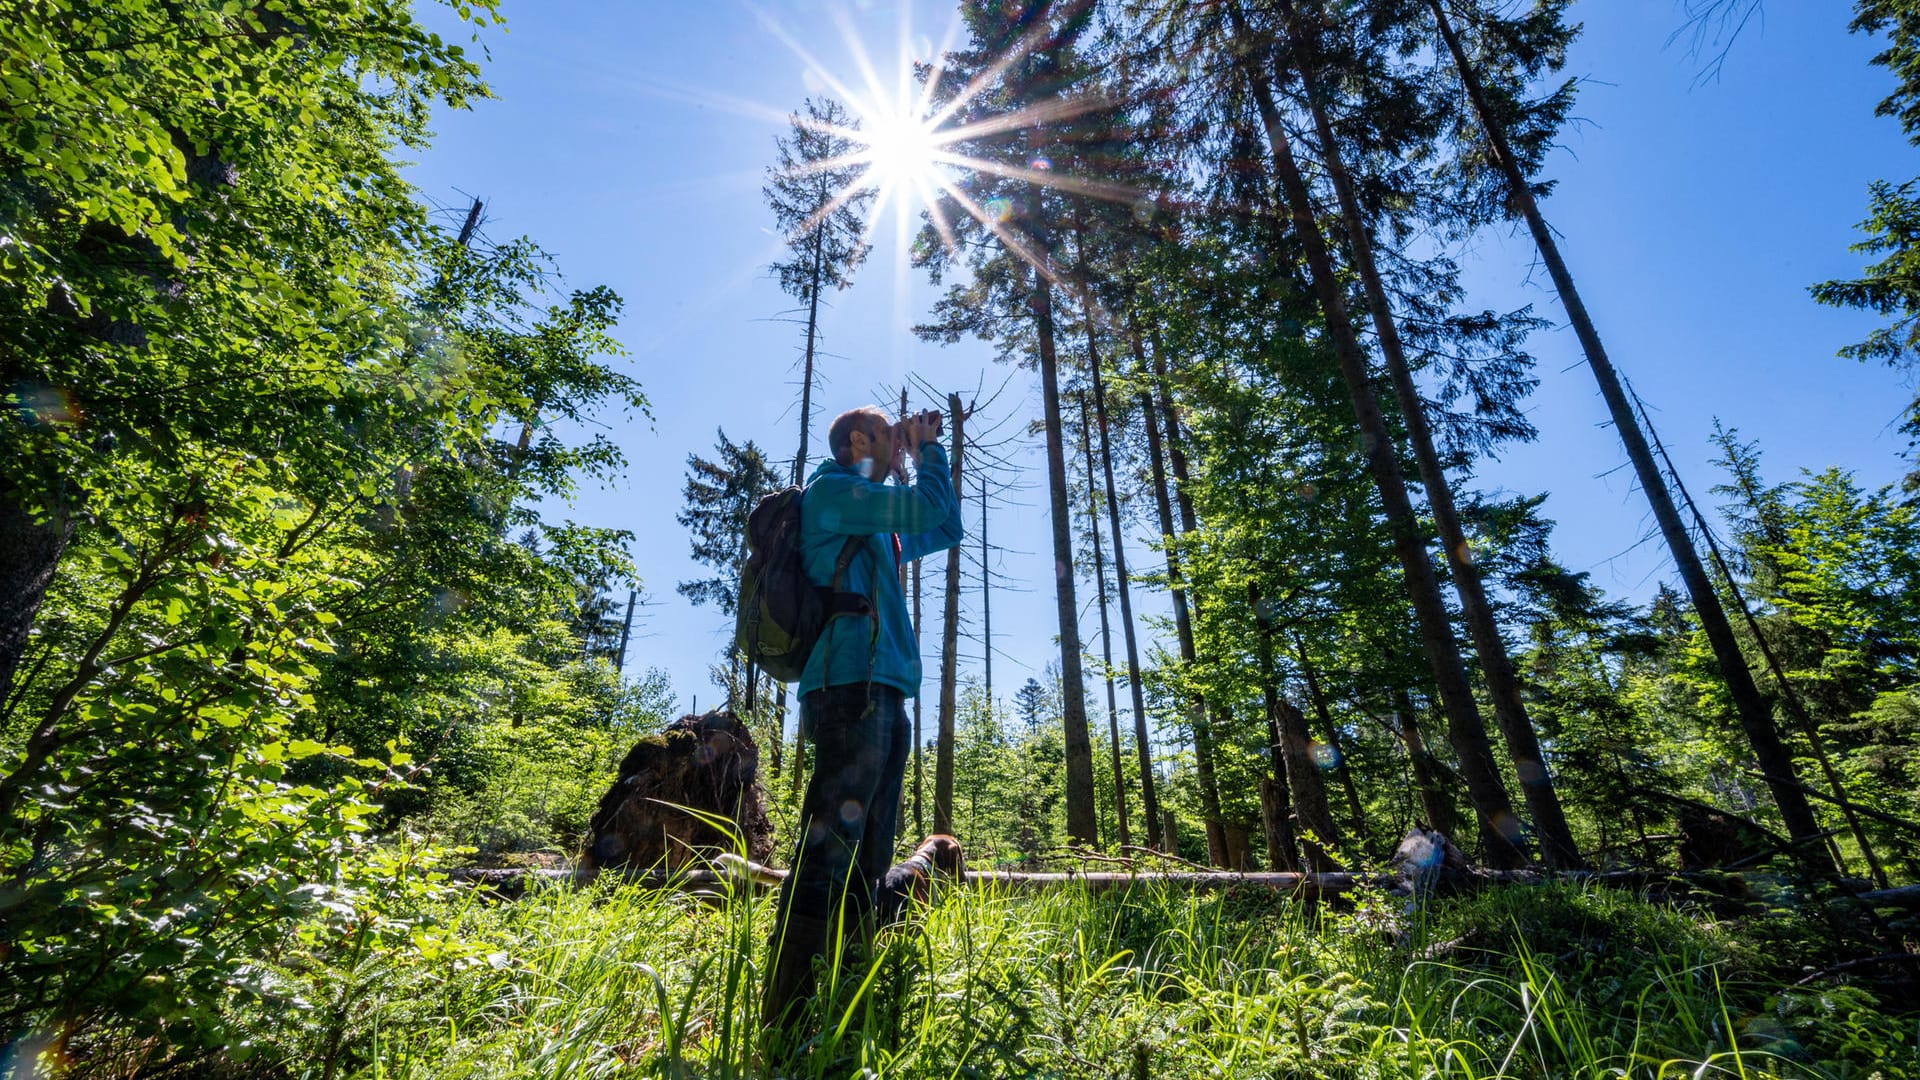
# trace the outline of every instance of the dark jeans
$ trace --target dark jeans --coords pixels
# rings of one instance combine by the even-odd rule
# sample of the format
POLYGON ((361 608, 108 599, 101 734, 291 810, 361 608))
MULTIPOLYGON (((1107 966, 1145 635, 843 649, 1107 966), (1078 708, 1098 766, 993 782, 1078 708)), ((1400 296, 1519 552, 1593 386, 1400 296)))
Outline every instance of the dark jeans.
POLYGON ((902 691, 879 683, 863 684, 832 686, 806 694, 800 701, 802 723, 811 731, 815 747, 815 766, 805 794, 793 868, 782 888, 779 912, 832 920, 844 901, 848 923, 871 912, 878 883, 889 868, 897 834, 904 771, 912 736, 902 691))

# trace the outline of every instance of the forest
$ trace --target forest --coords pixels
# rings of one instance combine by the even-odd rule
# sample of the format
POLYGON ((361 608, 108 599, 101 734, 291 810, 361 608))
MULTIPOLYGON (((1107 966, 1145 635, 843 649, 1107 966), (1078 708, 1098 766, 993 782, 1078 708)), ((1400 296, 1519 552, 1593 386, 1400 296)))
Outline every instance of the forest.
MULTIPOLYGON (((1876 486, 1842 465, 1787 473, 1726 413, 1711 482, 1687 484, 1631 378, 1651 358, 1608 354, 1607 331, 1634 314, 1582 301, 1579 253, 1555 227, 1555 192, 1582 184, 1579 161, 1554 155, 1580 117, 1575 0, 957 0, 957 35, 912 68, 905 112, 836 80, 778 110, 746 217, 780 240, 769 274, 791 308, 722 316, 780 319, 797 352, 717 375, 793 401, 780 432, 664 449, 681 503, 651 507, 703 576, 661 581, 650 533, 581 515, 581 494, 646 468, 619 435, 680 407, 635 360, 627 297, 571 279, 535 238, 496 239, 482 198, 441 206, 409 177, 445 115, 494 108, 487 44, 516 14, 500 0, 0 0, 0 1078, 527 1076, 1920 1078, 1920 395, 1920 180, 1860 175, 1852 277, 1805 281, 1804 304, 1870 315, 1872 333, 1795 363, 1887 367, 1901 377, 1899 482, 1876 486), (649 665, 634 613, 663 587, 731 627, 753 508, 828 457, 827 424, 848 394, 821 325, 836 296, 863 289, 882 205, 915 199, 904 257, 938 298, 913 318, 919 342, 989 351, 1000 390, 925 367, 884 387, 883 408, 938 408, 966 539, 900 570, 924 667, 901 805, 901 856, 931 832, 958 837, 972 874, 822 973, 807 1053, 776 1068, 758 1039, 772 894, 723 875, 578 873, 622 770, 683 716, 739 722, 778 870, 795 848, 811 747, 789 687, 725 641, 702 672, 649 665), (1663 561, 1645 596, 1615 595, 1561 557, 1546 497, 1482 483, 1485 466, 1535 442, 1536 342, 1565 330, 1632 484, 1618 514, 1663 561), (1474 253, 1492 235, 1526 246, 1544 302, 1510 310, 1475 297, 1474 253), (1046 655, 995 673, 995 605, 1022 589, 1052 600, 1046 655), (1459 855, 1436 888, 1402 841, 1443 832, 1459 855), (1018 535, 1040 546, 1053 580, 1009 580, 999 554, 1018 535), (1041 509, 1024 523, 1007 506, 1019 488, 1041 509)), ((1826 16, 1873 45, 1881 123, 1920 144, 1920 2, 1854 0, 1826 16)), ((1670 23, 1707 75, 1745 47, 1764 0, 1675 0, 1670 23)))

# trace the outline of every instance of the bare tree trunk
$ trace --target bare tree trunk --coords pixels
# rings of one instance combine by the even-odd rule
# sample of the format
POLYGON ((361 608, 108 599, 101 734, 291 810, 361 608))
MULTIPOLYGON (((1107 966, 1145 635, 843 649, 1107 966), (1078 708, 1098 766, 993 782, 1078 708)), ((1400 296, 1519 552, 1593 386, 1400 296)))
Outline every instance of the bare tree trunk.
MULTIPOLYGON (((1123 847, 1132 845, 1128 818, 1125 781, 1118 729, 1116 689, 1114 685, 1110 626, 1107 613, 1107 593, 1105 585, 1105 564, 1100 529, 1098 501, 1098 479, 1094 471, 1092 444, 1091 417, 1085 391, 1079 395, 1082 429, 1082 438, 1088 482, 1088 521, 1093 544, 1105 682, 1109 721, 1110 744, 1118 840, 1123 847)), ((1090 361, 1097 364, 1097 356, 1090 361)))
MULTIPOLYGON (((1320 145, 1321 159, 1339 203, 1352 267, 1359 276, 1371 318, 1384 357, 1457 596, 1469 628, 1496 719, 1503 734, 1540 840, 1543 859, 1550 868, 1572 869, 1583 865, 1522 697, 1505 642, 1494 617, 1457 512, 1445 470, 1436 451, 1421 397, 1415 384, 1373 254, 1373 234, 1364 217, 1325 108, 1322 77, 1302 59, 1296 63, 1320 145)), ((1288 21, 1294 57, 1303 57, 1303 33, 1292 0, 1279 0, 1288 21)))
MULTIPOLYGON (((1164 357, 1156 343, 1152 369, 1161 394, 1157 408, 1143 389, 1142 399, 1146 412, 1155 488, 1173 595, 1177 636, 1183 662, 1191 666, 1197 659, 1189 609, 1189 599, 1180 574, 1172 504, 1178 502, 1186 532, 1194 531, 1195 521, 1190 501, 1176 486, 1186 481, 1186 461, 1178 443, 1178 425, 1172 406, 1164 357), (1170 483, 1162 459, 1162 435, 1157 425, 1164 421, 1164 448, 1173 468, 1174 481, 1170 483)), ((1213 865, 1225 865, 1226 845, 1216 777, 1208 704, 1203 696, 1195 695, 1189 712, 1195 745, 1196 778, 1201 799, 1209 859, 1213 865)), ((1140 346, 1136 332, 1135 347, 1137 356, 1140 346)))
MULTIPOLYGON (((1480 838, 1487 862, 1498 868, 1519 866, 1527 860, 1515 841, 1521 831, 1491 749, 1439 591, 1438 583, 1403 481, 1392 438, 1373 393, 1365 357, 1355 335, 1331 257, 1319 229, 1310 193, 1296 162, 1275 102, 1270 82, 1255 61, 1255 51, 1246 48, 1238 56, 1259 113, 1298 238, 1304 250, 1311 285, 1323 311, 1327 332, 1356 416, 1363 449, 1381 499, 1419 625, 1422 640, 1447 715, 1450 737, 1461 760, 1461 772, 1480 818, 1480 838)), ((1237 5, 1228 8, 1240 42, 1253 42, 1237 5)))
POLYGON ((1086 716, 1069 512, 1051 286, 1045 275, 1036 272, 1030 300, 1039 350, 1051 525, 1056 577, 1056 602, 1061 654, 1063 728, 1066 783, 1067 834, 1073 842, 1089 845, 1098 844, 1090 738, 1086 716))
POLYGON ((1804 856, 1810 859, 1822 833, 1794 773, 1792 758, 1750 673, 1727 618, 1638 425, 1614 369, 1510 145, 1503 126, 1490 109, 1478 75, 1454 31, 1440 0, 1427 0, 1443 44, 1453 60, 1472 107, 1488 139, 1491 156, 1507 181, 1510 205, 1524 217, 1593 372, 1607 406, 1717 660, 1742 726, 1789 834, 1804 856))
MULTIPOLYGON (((924 747, 922 721, 922 695, 916 695, 914 701, 913 732, 913 769, 912 808, 916 834, 926 836, 924 805, 924 747)), ((913 618, 917 644, 920 637, 922 585, 921 560, 916 560, 913 567, 912 588, 913 618)))
MULTIPOLYGON (((943 612, 940 699, 936 745, 933 826, 934 833, 951 833, 953 829, 953 798, 957 689, 957 652, 962 554, 957 545, 947 551, 943 612)), ((965 444, 964 427, 967 415, 957 394, 950 394, 948 400, 952 431, 950 455, 952 474, 957 500, 962 489, 962 468, 965 444)))
POLYGON ((813 262, 807 324, 806 328, 799 444, 793 469, 793 485, 804 484, 808 453, 811 410, 811 391, 813 387, 820 287, 824 271, 823 260, 824 237, 821 230, 816 229, 813 238, 813 262))
MULTIPOLYGON (((1269 733, 1277 736, 1276 774, 1283 764, 1299 824, 1306 834, 1303 838, 1310 867, 1316 871, 1335 871, 1342 868, 1333 851, 1340 838, 1327 799, 1323 775, 1311 753, 1312 741, 1303 712, 1279 695, 1279 678, 1274 655, 1272 626, 1264 620, 1258 620, 1260 677, 1269 713, 1269 733)), ((1248 583, 1249 610, 1259 611, 1260 594, 1256 584, 1248 583)))
POLYGON ((1158 803, 1134 623, 1131 610, 1130 590, 1113 468, 1101 365, 1097 361, 1092 367, 1094 400, 1099 434, 1109 522, 1113 543, 1115 574, 1127 663, 1127 676, 1130 692, 1143 807, 1150 847, 1160 848, 1158 803))
POLYGON ((74 523, 61 507, 48 516, 29 511, 16 488, 0 486, 0 598, 0 654, 0 716, 11 712, 10 701, 35 618, 54 577, 62 554, 74 531, 74 523))
POLYGON ((1394 713, 1397 730, 1407 750, 1414 781, 1428 825, 1451 836, 1457 827, 1452 803, 1439 781, 1437 765, 1427 747, 1419 725, 1419 718, 1409 693, 1404 687, 1395 687, 1394 692, 1394 713))
MULTIPOLYGON (((1805 738, 1862 853, 1876 886, 1885 890, 1891 883, 1869 840, 1841 776, 1826 749, 1818 727, 1767 640, 1739 584, 1698 507, 1687 490, 1637 395, 1633 395, 1655 450, 1664 461, 1681 498, 1687 506, 1708 547, 1708 551, 1779 690, 1781 701, 1805 738)), ((1837 845, 1829 838, 1829 850, 1844 874, 1848 870, 1837 845)), ((1759 505, 1750 501, 1756 515, 1761 513, 1759 505)))
POLYGON ((1352 832, 1357 837, 1367 836, 1364 812, 1348 760, 1339 736, 1339 729, 1322 688, 1317 670, 1310 660, 1303 639, 1294 634, 1293 641, 1310 700, 1321 723, 1335 762, 1334 770, 1341 781, 1348 806, 1352 832))
MULTIPOLYGON (((1270 633, 1263 624, 1261 640, 1261 680, 1267 726, 1270 777, 1263 778, 1261 789, 1263 822, 1268 848, 1269 863, 1275 870, 1296 871, 1301 869, 1297 836, 1292 820, 1292 798, 1289 790, 1287 741, 1280 724, 1281 704, 1278 675, 1274 664, 1270 633)), ((1258 587, 1249 582, 1250 609, 1258 611, 1258 587)))
POLYGON ((990 716, 995 709, 992 674, 993 643, 991 613, 991 600, 992 584, 988 562, 989 548, 987 530, 988 492, 983 476, 980 487, 981 516, 980 521, 982 584, 982 609, 983 677, 984 691, 990 716))

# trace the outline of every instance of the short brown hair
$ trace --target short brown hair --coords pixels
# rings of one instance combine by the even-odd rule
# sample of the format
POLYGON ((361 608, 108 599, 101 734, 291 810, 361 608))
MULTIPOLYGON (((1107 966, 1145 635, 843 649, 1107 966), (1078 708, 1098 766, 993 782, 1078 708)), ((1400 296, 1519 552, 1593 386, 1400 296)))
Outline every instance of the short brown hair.
POLYGON ((850 451, 851 436, 855 430, 862 430, 871 437, 875 429, 887 427, 892 422, 886 413, 877 406, 867 405, 844 412, 834 419, 829 427, 828 440, 830 453, 835 461, 841 464, 850 464, 843 458, 850 451))

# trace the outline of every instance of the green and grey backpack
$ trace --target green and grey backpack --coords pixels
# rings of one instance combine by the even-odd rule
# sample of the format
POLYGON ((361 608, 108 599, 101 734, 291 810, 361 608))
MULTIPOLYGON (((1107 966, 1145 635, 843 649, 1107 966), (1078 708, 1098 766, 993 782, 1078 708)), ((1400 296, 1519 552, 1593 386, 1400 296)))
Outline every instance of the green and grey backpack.
POLYGON ((846 615, 873 616, 872 604, 865 595, 840 591, 849 564, 864 544, 864 536, 848 536, 837 557, 829 586, 815 586, 806 575, 802 561, 800 539, 802 488, 794 486, 764 497, 749 514, 746 539, 748 555, 741 572, 736 618, 736 643, 750 662, 781 682, 798 681, 816 643, 832 619, 846 615))

